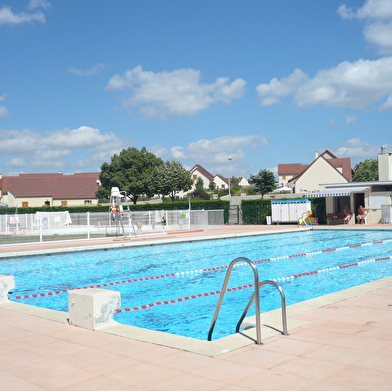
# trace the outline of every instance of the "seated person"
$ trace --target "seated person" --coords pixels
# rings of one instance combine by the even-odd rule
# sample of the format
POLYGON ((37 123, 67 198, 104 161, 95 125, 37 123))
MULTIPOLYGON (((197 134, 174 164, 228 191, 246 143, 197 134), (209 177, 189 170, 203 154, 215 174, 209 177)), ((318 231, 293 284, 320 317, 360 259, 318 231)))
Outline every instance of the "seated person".
POLYGON ((366 217, 369 211, 366 207, 365 209, 361 204, 358 209, 358 213, 356 217, 357 222, 360 224, 364 223, 366 217))
POLYGON ((348 206, 345 206, 343 210, 344 216, 344 223, 349 223, 350 219, 351 221, 352 213, 348 206))

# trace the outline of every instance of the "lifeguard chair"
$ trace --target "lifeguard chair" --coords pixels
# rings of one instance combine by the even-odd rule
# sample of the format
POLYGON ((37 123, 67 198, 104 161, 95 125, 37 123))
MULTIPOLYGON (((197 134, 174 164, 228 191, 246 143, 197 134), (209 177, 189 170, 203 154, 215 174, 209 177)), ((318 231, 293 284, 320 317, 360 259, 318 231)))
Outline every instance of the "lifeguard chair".
POLYGON ((125 225, 130 227, 130 231, 136 236, 137 236, 135 225, 134 225, 131 212, 129 207, 127 195, 125 191, 120 191, 118 187, 112 187, 111 191, 109 211, 109 215, 107 220, 106 231, 106 235, 113 234, 117 237, 122 235, 124 238, 127 237, 126 232, 124 225, 124 220, 126 223, 125 225), (123 201, 126 206, 126 213, 124 216, 124 212, 123 201), (128 221, 125 220, 128 218, 128 221))

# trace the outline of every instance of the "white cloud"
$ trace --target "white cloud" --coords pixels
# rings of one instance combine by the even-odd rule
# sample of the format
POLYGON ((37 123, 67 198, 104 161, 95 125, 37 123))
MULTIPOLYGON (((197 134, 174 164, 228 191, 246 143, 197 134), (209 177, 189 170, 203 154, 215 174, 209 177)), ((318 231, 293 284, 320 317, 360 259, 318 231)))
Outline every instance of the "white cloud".
POLYGON ((334 118, 329 121, 329 126, 331 127, 335 127, 336 125, 336 119, 334 118))
POLYGON ((75 74, 79 76, 90 76, 99 74, 104 67, 104 64, 102 63, 97 63, 99 64, 95 64, 94 66, 87 70, 79 70, 72 67, 67 68, 67 72, 75 74))
POLYGON ((27 7, 29 9, 42 8, 46 9, 51 7, 51 5, 48 1, 44 0, 30 0, 27 7))
POLYGON ((168 151, 167 148, 162 145, 157 145, 149 148, 149 151, 158 157, 163 158, 167 155, 168 151))
POLYGON ((391 111, 392 109, 392 95, 389 95, 388 99, 387 100, 379 109, 379 111, 383 112, 386 111, 391 111))
POLYGON ((185 148, 178 146, 170 149, 172 159, 177 160, 188 160, 193 162, 211 167, 218 172, 225 172, 228 167, 228 158, 232 156, 231 166, 234 170, 235 166, 241 165, 245 157, 245 149, 259 149, 267 145, 267 140, 261 135, 247 135, 242 136, 225 136, 212 139, 202 139, 190 144, 185 148))
POLYGON ((38 161, 43 161, 45 162, 50 161, 59 160, 63 159, 71 154, 72 151, 69 149, 55 149, 51 150, 46 150, 36 151, 35 154, 35 159, 38 161))
POLYGON ((228 104, 234 99, 242 98, 246 83, 243 79, 236 79, 234 82, 230 83, 228 78, 219 78, 213 83, 209 84, 205 83, 201 83, 201 75, 200 71, 193 69, 181 69, 170 72, 160 72, 156 73, 149 71, 144 71, 140 65, 133 69, 126 72, 123 76, 115 75, 110 79, 107 86, 107 90, 123 90, 127 89, 131 90, 132 94, 129 98, 124 99, 122 103, 124 107, 140 107, 140 112, 148 118, 154 118, 165 119, 169 116, 191 117, 200 111, 208 108, 211 104, 221 102, 228 104))
POLYGON ((345 5, 339 6, 337 13, 344 19, 357 19, 365 21, 365 27, 363 31, 365 39, 369 42, 379 47, 379 53, 388 53, 392 52, 392 2, 389 0, 367 0, 361 8, 349 8, 345 5))
POLYGON ((357 121, 357 117, 355 115, 351 114, 348 114, 344 116, 345 120, 347 125, 355 123, 357 121))
POLYGON ((170 152, 172 159, 177 160, 185 159, 186 157, 186 155, 183 147, 179 146, 175 146, 170 149, 170 152))
POLYGON ((83 169, 87 167, 91 164, 91 159, 81 159, 83 160, 78 160, 74 162, 73 166, 77 168, 78 169, 83 169))
POLYGON ((7 110, 6 106, 0 106, 0 119, 5 117, 9 115, 9 111, 7 110))
POLYGON ((366 40, 371 43, 374 44, 380 48, 379 51, 381 54, 390 53, 392 52, 392 20, 388 23, 380 22, 375 22, 368 25, 364 28, 364 35, 366 40))
POLYGON ((13 130, 0 130, 0 138, 2 141, 0 144, 0 154, 4 155, 8 154, 19 155, 27 152, 30 153, 34 152, 35 149, 39 147, 39 141, 41 137, 38 133, 27 129, 21 131, 13 130))
POLYGON ((63 167, 66 163, 66 158, 77 152, 80 149, 87 151, 88 158, 82 164, 80 160, 75 165, 86 167, 87 162, 100 162, 109 161, 111 156, 121 150, 123 146, 121 141, 112 133, 103 134, 99 130, 89 127, 83 126, 76 129, 65 129, 46 133, 42 135, 35 131, 27 129, 21 131, 13 130, 0 130, 0 156, 12 155, 14 157, 6 164, 14 166, 22 162, 26 162, 30 165, 39 168, 44 168, 63 167))
POLYGON ((387 19, 392 18, 392 4, 390 0, 366 0, 362 7, 353 8, 349 8, 345 5, 339 6, 337 12, 343 19, 364 19, 368 18, 377 19, 387 19))
POLYGON ((293 92, 297 106, 309 106, 320 104, 355 109, 360 109, 380 101, 383 97, 392 93, 392 57, 385 57, 374 61, 361 59, 355 62, 350 62, 346 61, 333 68, 319 71, 313 79, 311 79, 299 70, 295 70, 290 76, 280 80, 272 79, 269 84, 262 84, 256 88, 262 105, 266 105, 265 100, 276 101, 282 96, 286 96, 293 92), (297 83, 292 83, 294 79, 297 83))
POLYGON ((45 23, 46 20, 44 15, 41 11, 37 11, 32 13, 27 13, 23 12, 17 13, 13 13, 10 6, 3 6, 0 10, 0 25, 4 24, 13 25, 17 25, 22 23, 38 21, 38 22, 45 23))
POLYGON ((25 159, 23 158, 14 158, 7 162, 4 162, 3 164, 4 166, 9 167, 17 168, 28 167, 29 165, 25 159))
POLYGON ((262 105, 267 106, 280 102, 279 98, 286 96, 292 93, 302 84, 308 79, 308 76, 299 69, 295 69, 291 75, 280 80, 276 78, 271 79, 270 84, 262 84, 256 87, 257 92, 262 105))
POLYGON ((114 145, 118 145, 119 141, 113 133, 101 134, 100 130, 90 127, 82 126, 77 129, 68 129, 68 128, 58 131, 48 132, 46 137, 41 140, 42 145, 46 148, 51 148, 59 146, 66 148, 85 148, 89 150, 106 149, 114 145))
POLYGON ((369 143, 363 141, 359 138, 355 138, 345 141, 342 147, 338 148, 334 153, 337 157, 349 157, 355 159, 361 159, 376 158, 378 153, 380 149, 380 145, 369 144, 369 143))
MULTIPOLYGON (((9 115, 9 111, 7 110, 6 106, 0 106, 0 119, 5 117, 9 115)), ((5 92, 4 94, 0 96, 0 101, 4 101, 7 97, 7 95, 5 92)))

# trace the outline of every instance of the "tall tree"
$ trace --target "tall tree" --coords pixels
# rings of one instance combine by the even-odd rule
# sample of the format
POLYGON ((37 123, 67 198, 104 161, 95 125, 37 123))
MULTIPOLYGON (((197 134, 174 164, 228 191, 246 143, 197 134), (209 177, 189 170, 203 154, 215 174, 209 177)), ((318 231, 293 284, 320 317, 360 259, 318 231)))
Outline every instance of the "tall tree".
POLYGON ((359 163, 359 164, 353 175, 353 182, 361 182, 374 181, 378 181, 378 160, 376 159, 368 159, 363 162, 359 163))
POLYGON ((275 177, 273 172, 267 169, 262 169, 255 175, 251 175, 249 181, 250 184, 254 185, 254 190, 261 193, 263 199, 264 195, 264 194, 268 193, 272 191, 276 188, 276 184, 275 177))
POLYGON ((156 167, 153 173, 153 179, 151 182, 152 187, 151 191, 157 194, 164 196, 168 195, 174 202, 177 193, 181 191, 186 191, 190 190, 193 182, 190 176, 189 171, 185 169, 181 163, 173 160, 171 161, 167 161, 161 165, 156 167))
POLYGON ((154 189, 151 185, 153 172, 157 167, 163 164, 163 161, 152 153, 147 151, 144 146, 140 151, 136 148, 132 147, 127 149, 123 149, 118 156, 116 153, 111 159, 110 163, 103 163, 101 166, 100 180, 101 184, 96 192, 97 198, 110 198, 111 187, 117 187, 122 191, 126 191, 131 200, 135 204, 140 196, 145 195, 151 197, 154 193, 154 189))

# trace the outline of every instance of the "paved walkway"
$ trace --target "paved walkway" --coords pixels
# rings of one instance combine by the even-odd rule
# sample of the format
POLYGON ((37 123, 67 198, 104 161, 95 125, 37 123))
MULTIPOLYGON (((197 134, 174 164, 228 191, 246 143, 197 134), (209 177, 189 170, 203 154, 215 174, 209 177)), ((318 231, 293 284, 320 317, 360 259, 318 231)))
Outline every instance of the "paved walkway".
MULTIPOLYGON (((250 345, 214 358, 134 340, 96 331, 91 331, 9 310, 4 306, 0 307, 0 389, 6 391, 69 390, 76 391, 117 390, 202 391, 277 390, 337 391, 346 390, 392 390, 392 278, 383 280, 363 294, 359 293, 350 298, 323 305, 317 309, 309 309, 297 314, 289 314, 289 319, 306 322, 304 326, 290 331, 290 335, 272 337, 263 341, 263 345, 250 345)), ((244 231, 253 232, 249 227, 225 227, 224 232, 214 234, 237 234, 244 231)), ((48 245, 32 245, 7 250, 16 252, 35 251, 48 245)), ((253 227, 253 231, 259 231, 265 227, 253 227)), ((283 229, 287 228, 273 226, 268 229, 283 229)), ((191 237, 202 236, 195 232, 191 237)))

